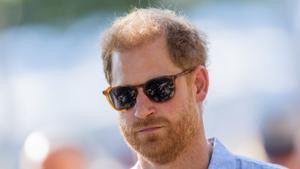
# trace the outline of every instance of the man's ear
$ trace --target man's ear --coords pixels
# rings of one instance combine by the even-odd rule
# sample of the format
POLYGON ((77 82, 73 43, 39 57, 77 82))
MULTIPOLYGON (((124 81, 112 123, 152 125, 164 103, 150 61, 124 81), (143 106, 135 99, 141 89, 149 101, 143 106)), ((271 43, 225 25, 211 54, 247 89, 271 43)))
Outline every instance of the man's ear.
POLYGON ((205 99, 208 91, 209 83, 208 71, 207 70, 204 66, 200 65, 199 66, 198 65, 194 71, 194 75, 193 82, 196 88, 196 96, 197 102, 203 102, 205 99))

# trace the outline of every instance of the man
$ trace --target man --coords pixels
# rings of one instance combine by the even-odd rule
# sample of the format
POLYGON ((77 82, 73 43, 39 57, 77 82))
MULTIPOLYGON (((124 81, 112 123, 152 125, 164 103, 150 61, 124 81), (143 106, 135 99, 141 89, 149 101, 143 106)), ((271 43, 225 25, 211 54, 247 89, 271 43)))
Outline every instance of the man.
POLYGON ((226 169, 259 168, 271 169, 280 167, 235 156, 226 150, 221 143, 214 139, 207 141, 205 137, 202 114, 203 110, 202 106, 208 91, 209 81, 206 65, 207 56, 205 42, 195 28, 187 21, 170 10, 152 9, 136 9, 126 16, 118 18, 104 35, 102 47, 102 56, 105 75, 110 87, 103 91, 112 107, 119 112, 119 126, 124 137, 129 146, 137 153, 138 161, 132 169, 211 169, 222 168, 226 169))

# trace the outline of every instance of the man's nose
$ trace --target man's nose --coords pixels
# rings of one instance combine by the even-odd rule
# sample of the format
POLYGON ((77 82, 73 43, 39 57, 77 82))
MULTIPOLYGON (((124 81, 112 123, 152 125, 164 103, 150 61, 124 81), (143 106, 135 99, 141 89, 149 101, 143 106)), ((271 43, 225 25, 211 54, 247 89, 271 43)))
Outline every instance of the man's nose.
POLYGON ((137 118, 144 119, 151 115, 155 113, 156 110, 155 110, 153 102, 145 95, 142 88, 139 88, 138 91, 138 95, 136 99, 135 111, 134 114, 137 118))

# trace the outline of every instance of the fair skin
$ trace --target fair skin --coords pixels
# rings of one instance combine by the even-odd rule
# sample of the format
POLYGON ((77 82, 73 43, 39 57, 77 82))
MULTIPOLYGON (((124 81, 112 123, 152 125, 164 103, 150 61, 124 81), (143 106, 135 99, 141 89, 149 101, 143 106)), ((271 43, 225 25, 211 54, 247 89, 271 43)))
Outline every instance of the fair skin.
MULTIPOLYGON (((140 169, 180 169, 184 168, 195 169, 208 168, 211 151, 211 146, 206 140, 204 130, 202 116, 202 105, 207 93, 208 87, 208 76, 207 71, 203 66, 199 66, 190 74, 192 83, 187 83, 187 79, 184 75, 175 80, 176 90, 174 97, 169 101, 162 103, 156 103, 152 101, 143 93, 143 89, 139 87, 136 104, 133 108, 119 113, 120 128, 128 144, 137 152, 140 169), (149 124, 138 128, 133 127, 136 122, 147 122, 148 119, 153 119, 153 123, 144 123, 149 124), (155 119, 164 119, 156 124, 155 119)), ((131 49, 126 49, 120 50, 112 57, 112 86, 127 85, 134 85, 143 83, 150 79, 164 75, 172 75, 183 71, 171 62, 164 35, 156 39, 131 49)))

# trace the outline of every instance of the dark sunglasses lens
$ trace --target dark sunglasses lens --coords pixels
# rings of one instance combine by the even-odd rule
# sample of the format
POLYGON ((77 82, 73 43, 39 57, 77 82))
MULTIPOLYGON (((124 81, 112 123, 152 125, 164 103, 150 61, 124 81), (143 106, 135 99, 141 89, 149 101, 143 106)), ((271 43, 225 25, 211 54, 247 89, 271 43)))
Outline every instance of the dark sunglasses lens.
POLYGON ((156 102, 163 102, 168 100, 172 98, 175 92, 175 87, 174 80, 170 78, 166 77, 162 77, 162 78, 153 79, 145 84, 145 92, 150 99, 156 102))
POLYGON ((136 101, 137 91, 135 88, 129 87, 117 87, 112 89, 109 96, 110 96, 111 101, 114 107, 119 110, 129 109, 133 107, 135 105, 136 101))

